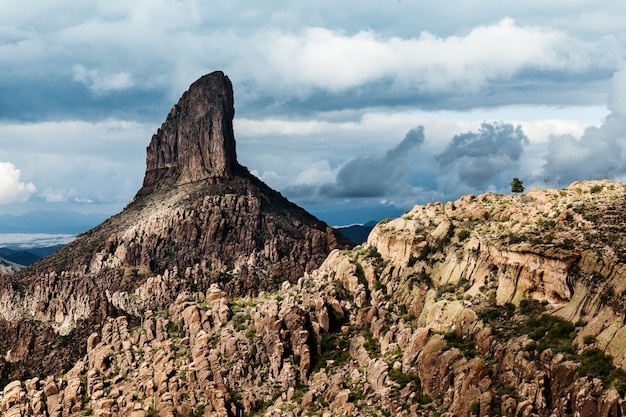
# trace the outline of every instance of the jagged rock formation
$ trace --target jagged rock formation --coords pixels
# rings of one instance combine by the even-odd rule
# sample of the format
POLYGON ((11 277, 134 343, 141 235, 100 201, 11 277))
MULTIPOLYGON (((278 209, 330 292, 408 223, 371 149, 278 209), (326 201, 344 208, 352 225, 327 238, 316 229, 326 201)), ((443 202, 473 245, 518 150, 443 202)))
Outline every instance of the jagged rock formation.
MULTIPOLYGON (((107 318, 101 330, 92 332, 85 344, 87 352, 67 373, 9 382, 0 396, 0 410, 8 415, 147 415, 224 416, 234 415, 477 416, 623 416, 626 412, 626 372, 619 367, 624 364, 624 299, 626 292, 623 219, 626 188, 623 184, 605 181, 576 183, 563 190, 531 190, 526 196, 493 195, 467 196, 453 203, 418 206, 398 219, 378 223, 365 245, 349 250, 334 250, 321 266, 292 283, 286 281, 277 291, 239 297, 223 291, 224 283, 214 283, 203 291, 182 291, 166 310, 146 310, 136 323, 127 315, 107 318)), ((156 292, 163 281, 154 280, 150 282, 156 292)))
POLYGON ((23 268, 23 265, 20 265, 0 257, 0 275, 5 274, 12 274, 19 271, 19 270, 23 268))
POLYGON ((216 182, 222 182, 231 179, 237 167, 235 144, 232 121, 234 117, 234 109, 232 85, 227 77, 215 73, 204 76, 195 82, 172 109, 164 124, 153 137, 147 151, 146 173, 141 195, 153 190, 168 179, 177 184, 183 184, 211 178, 216 182))
POLYGON ((215 72, 196 80, 173 108, 147 148, 146 172, 142 189, 122 212, 82 235, 62 249, 9 278, 0 279, 0 351, 7 362, 0 365, 2 377, 16 378, 68 369, 76 359, 85 353, 85 339, 108 318, 123 314, 140 319, 147 310, 157 311, 167 309, 180 293, 205 291, 216 282, 231 296, 251 295, 276 289, 284 280, 295 282, 306 272, 317 268, 333 248, 350 246, 348 242, 331 228, 268 187, 237 163, 232 122, 234 114, 232 85, 222 72, 215 72))

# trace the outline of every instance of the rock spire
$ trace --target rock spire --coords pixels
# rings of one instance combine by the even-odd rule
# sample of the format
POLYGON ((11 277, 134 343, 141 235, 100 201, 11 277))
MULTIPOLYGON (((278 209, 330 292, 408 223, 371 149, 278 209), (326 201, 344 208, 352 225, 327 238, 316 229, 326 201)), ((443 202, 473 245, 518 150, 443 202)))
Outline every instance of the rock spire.
POLYGON ((231 179, 237 163, 232 121, 234 116, 234 105, 232 84, 228 77, 220 70, 202 77, 191 85, 172 109, 161 127, 153 136, 147 149, 146 170, 142 189, 140 193, 150 192, 166 183, 179 185, 206 179, 216 183, 231 179))

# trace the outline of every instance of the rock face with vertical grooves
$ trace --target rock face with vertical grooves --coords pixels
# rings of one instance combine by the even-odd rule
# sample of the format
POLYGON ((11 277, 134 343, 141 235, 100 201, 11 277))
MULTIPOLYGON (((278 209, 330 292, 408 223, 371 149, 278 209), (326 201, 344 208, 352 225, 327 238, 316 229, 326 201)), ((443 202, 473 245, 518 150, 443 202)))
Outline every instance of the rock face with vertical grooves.
POLYGON ((221 73, 217 72, 204 76, 194 83, 173 108, 162 126, 152 138, 147 150, 146 171, 142 192, 146 193, 152 191, 168 179, 179 185, 196 181, 209 179, 216 183, 232 179, 237 163, 233 126, 234 108, 232 84, 228 78, 221 73))
POLYGON ((349 246, 348 241, 330 227, 283 197, 256 178, 237 162, 232 122, 234 114, 232 84, 222 72, 214 72, 196 80, 173 108, 147 148, 146 172, 142 188, 122 212, 82 235, 69 245, 14 275, 0 280, 0 352, 7 352, 3 376, 28 376, 40 371, 51 372, 65 368, 84 352, 85 338, 108 317, 123 314, 132 317, 143 316, 147 310, 165 310, 180 294, 206 290, 215 283, 231 296, 243 296, 276 289, 284 281, 296 282, 304 273, 318 267, 332 249, 349 246))

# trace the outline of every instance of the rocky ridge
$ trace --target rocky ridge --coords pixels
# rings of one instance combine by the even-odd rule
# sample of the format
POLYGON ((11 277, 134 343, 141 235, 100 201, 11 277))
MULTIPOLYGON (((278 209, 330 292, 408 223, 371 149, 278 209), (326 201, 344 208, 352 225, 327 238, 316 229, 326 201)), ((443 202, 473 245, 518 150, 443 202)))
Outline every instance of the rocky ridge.
POLYGON ((85 353, 85 340, 94 331, 98 331, 108 318, 126 314, 131 322, 142 319, 146 311, 166 310, 180 293, 205 292, 216 282, 232 296, 252 295, 277 289, 284 280, 295 282, 306 272, 317 268, 332 249, 351 246, 348 241, 330 227, 268 187, 237 162, 233 129, 234 106, 232 84, 222 72, 213 72, 194 82, 173 108, 147 148, 146 171, 142 188, 122 212, 82 235, 62 249, 15 274, 0 280, 0 349, 5 361, 0 360, 0 376, 12 379, 66 371, 85 353))
MULTIPOLYGON (((489 194, 466 196, 452 203, 418 206, 401 217, 379 222, 366 243, 351 250, 334 250, 319 268, 303 274, 296 282, 285 281, 278 290, 239 296, 229 294, 218 282, 201 291, 183 290, 165 310, 145 310, 137 322, 126 314, 108 317, 101 330, 90 333, 84 356, 66 373, 9 382, 0 396, 0 411, 8 415, 66 415, 201 416, 263 415, 498 416, 623 416, 626 412, 626 373, 623 369, 626 347, 623 343, 625 299, 623 211, 626 189, 623 183, 598 181, 574 183, 562 190, 531 190, 524 196, 489 194)), ((155 292, 162 283, 152 279, 149 284, 155 292)))
POLYGON ((23 268, 23 266, 10 261, 0 257, 0 275, 5 274, 12 274, 19 271, 19 270, 23 268))

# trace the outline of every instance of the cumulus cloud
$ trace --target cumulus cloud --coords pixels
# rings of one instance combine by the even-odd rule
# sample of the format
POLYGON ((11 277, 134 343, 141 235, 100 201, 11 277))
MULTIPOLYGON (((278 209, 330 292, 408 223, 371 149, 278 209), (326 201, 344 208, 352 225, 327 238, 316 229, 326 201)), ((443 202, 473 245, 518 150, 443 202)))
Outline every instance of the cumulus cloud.
POLYGON ((446 170, 449 176, 452 172, 461 183, 474 188, 483 188, 488 185, 503 173, 515 169, 526 145, 530 142, 519 125, 516 127, 507 123, 483 123, 477 132, 469 132, 457 135, 453 138, 444 151, 435 157, 441 168, 446 170))
MULTIPOLYGON (((122 208, 137 191, 140 187, 145 169, 145 146, 156 129, 154 125, 111 119, 93 123, 82 121, 50 121, 39 123, 0 123, 0 160, 9 160, 26 172, 38 188, 37 192, 31 195, 26 210, 39 209, 41 205, 54 203, 56 209, 66 206, 76 206, 76 199, 88 197, 94 201, 93 210, 101 204, 111 204, 105 208, 114 212, 122 208)), ((88 205, 82 205, 86 210, 88 205)))
POLYGON ((409 131, 401 142, 381 156, 360 156, 348 161, 339 169, 334 180, 320 185, 300 184, 285 188, 285 194, 298 198, 315 195, 325 198, 378 198, 395 194, 401 189, 406 187, 406 178, 410 170, 412 152, 425 142, 424 127, 418 127, 409 131))
POLYGON ((389 82, 400 89, 410 87, 426 93, 454 92, 455 94, 479 91, 491 82, 510 79, 523 73, 544 72, 580 73, 595 68, 614 65, 620 59, 618 53, 612 50, 608 44, 582 41, 562 31, 548 28, 517 25, 513 19, 506 18, 494 24, 478 26, 463 35, 441 37, 425 31, 417 37, 391 37, 370 31, 360 31, 354 34, 318 27, 308 27, 298 33, 279 31, 260 33, 255 37, 257 53, 250 58, 254 64, 244 68, 265 68, 260 74, 244 74, 266 84, 271 81, 273 88, 277 79, 284 86, 305 95, 316 89, 321 89, 336 93, 375 82, 389 82))
POLYGON ((582 136, 578 138, 571 135, 555 135, 550 138, 544 166, 545 175, 565 185, 575 180, 608 178, 622 180, 626 179, 626 71, 619 71, 613 75, 613 87, 610 96, 609 108, 613 111, 600 126, 591 126, 587 128, 582 136))
POLYGON ((62 203, 67 201, 67 198, 63 189, 58 189, 46 188, 41 194, 45 201, 51 203, 62 203))
MULTIPOLYGON (((605 79, 608 71, 613 71, 622 59, 619 41, 612 37, 592 38, 549 26, 533 25, 509 18, 473 17, 462 25, 439 30, 427 24, 415 25, 413 10, 407 10, 411 25, 405 18, 403 26, 369 24, 361 26, 350 21, 331 23, 322 19, 310 19, 319 6, 286 6, 284 13, 276 13, 268 6, 257 5, 243 14, 239 6, 201 8, 192 0, 177 2, 156 2, 148 7, 142 2, 98 2, 78 7, 65 1, 50 2, 57 7, 26 11, 9 8, 0 20, 4 25, 0 38, 1 68, 8 73, 26 74, 28 82, 56 80, 58 87, 49 87, 48 99, 56 104, 69 102, 66 96, 82 92, 69 90, 65 84, 68 62, 73 64, 71 77, 75 82, 86 86, 98 96, 133 91, 138 93, 132 98, 144 106, 146 90, 163 95, 149 98, 168 102, 175 98, 199 76, 214 69, 222 69, 230 75, 238 92, 238 103, 261 104, 264 112, 277 109, 296 111, 291 102, 317 98, 317 94, 342 95, 344 105, 356 106, 386 101, 385 105, 422 100, 422 106, 435 105, 443 93, 458 97, 498 86, 498 100, 510 102, 533 99, 553 102, 555 94, 545 95, 544 83, 555 75, 563 79, 580 76, 595 81, 605 79), (523 91, 501 83, 517 79, 525 81, 523 91), (41 17, 45 14, 53 14, 56 19, 41 17)), ((374 23, 378 7, 352 4, 354 8, 371 10, 370 22, 374 23)), ((576 89, 588 91, 590 83, 577 83, 576 89)), ((82 106, 102 105, 97 99, 82 106)), ((481 105, 473 100, 465 106, 481 105)))
POLYGON ((409 160, 412 150, 420 146, 425 141, 423 127, 418 127, 408 132, 403 140, 394 148, 390 150, 382 157, 376 156, 358 157, 347 162, 339 171, 334 183, 326 184, 321 187, 321 194, 332 197, 382 197, 390 194, 405 184, 403 180, 410 168, 409 160))
POLYGON ((102 74, 97 70, 90 70, 81 65, 76 65, 73 69, 73 76, 74 80, 86 85, 93 93, 102 94, 112 91, 123 90, 133 87, 134 83, 131 76, 128 72, 124 71, 108 74, 102 74))
POLYGON ((531 155, 534 177, 588 177, 580 168, 620 176, 622 147, 620 124, 626 109, 626 94, 619 93, 619 74, 610 103, 612 114, 601 127, 585 129, 589 119, 574 117, 580 123, 546 122, 544 116, 531 120, 522 116, 483 116, 484 109, 505 108, 513 112, 527 106, 564 106, 605 104, 607 79, 621 65, 624 53, 623 4, 616 1, 600 10, 591 3, 556 2, 538 15, 534 3, 516 7, 513 18, 501 18, 511 12, 511 2, 468 2, 434 3, 425 9, 419 2, 368 2, 345 0, 345 13, 321 13, 335 3, 328 1, 283 4, 275 0, 251 5, 240 0, 200 8, 195 0, 139 2, 51 0, 34 7, 0 3, 0 118, 11 123, 0 123, 0 159, 15 162, 43 190, 28 202, 65 200, 75 206, 84 195, 97 202, 80 208, 96 207, 104 201, 126 202, 141 184, 145 159, 145 145, 175 100, 199 75, 222 68, 234 83, 237 109, 236 128, 239 159, 274 187, 302 196, 337 201, 344 199, 396 202, 430 192, 438 200, 509 184, 512 175, 528 178, 531 155), (512 139, 486 140, 479 125, 481 120, 505 120, 522 126, 531 143, 526 144, 513 128, 512 139), (411 127, 424 125, 430 140, 405 143, 397 148, 379 138, 401 138, 411 127), (423 121, 424 110, 445 110, 430 114, 430 122, 423 121), (378 117, 368 119, 364 116, 379 111, 378 117), (13 120, 46 121, 33 124, 13 120), (475 109, 462 115, 458 109, 475 109), (448 10, 460 10, 453 18, 448 10))
POLYGON ((12 163, 6 162, 0 162, 0 204, 6 204, 16 202, 24 202, 28 200, 31 194, 35 192, 36 188, 34 184, 30 182, 26 183, 21 181, 21 171, 15 167, 12 163))

